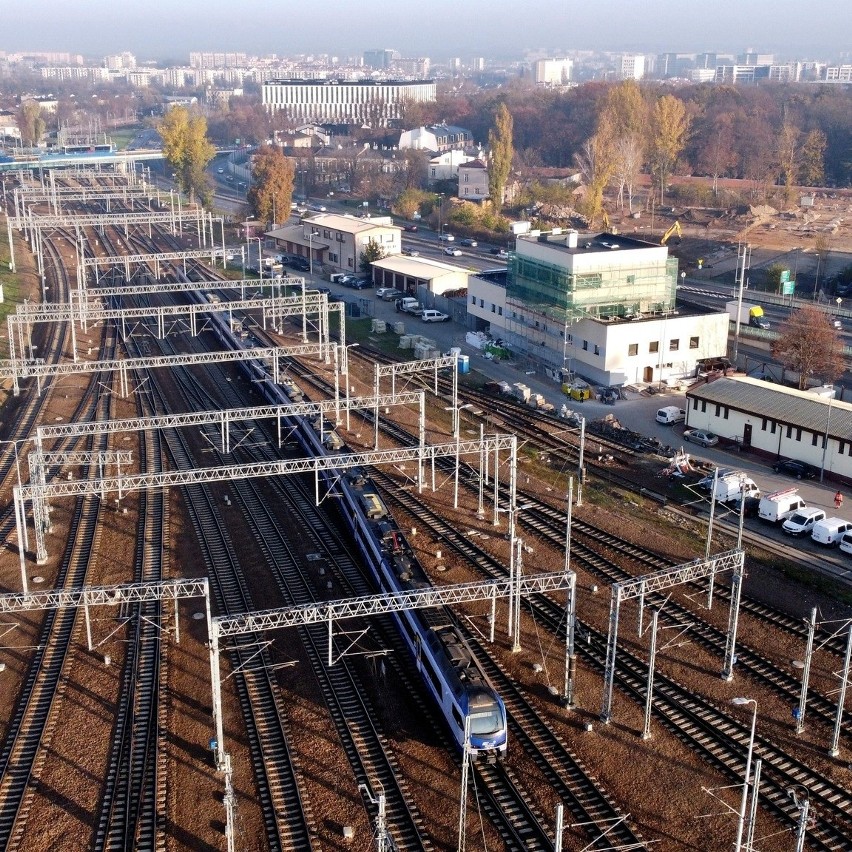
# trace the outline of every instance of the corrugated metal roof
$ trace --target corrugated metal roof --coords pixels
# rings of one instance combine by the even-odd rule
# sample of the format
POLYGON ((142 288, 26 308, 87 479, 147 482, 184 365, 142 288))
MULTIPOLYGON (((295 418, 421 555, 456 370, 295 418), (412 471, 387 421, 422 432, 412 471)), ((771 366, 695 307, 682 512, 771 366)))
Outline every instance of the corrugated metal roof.
POLYGON ((756 379, 741 377, 719 378, 712 382, 695 387, 687 392, 687 397, 724 405, 736 410, 812 431, 824 432, 829 424, 829 408, 830 412, 830 431, 832 436, 847 440, 852 439, 852 404, 820 396, 756 379))
POLYGON ((380 268, 385 268, 395 272, 427 280, 431 280, 449 274, 466 273, 467 270, 455 265, 426 258, 418 258, 397 254, 393 254, 375 261, 371 265, 380 268))

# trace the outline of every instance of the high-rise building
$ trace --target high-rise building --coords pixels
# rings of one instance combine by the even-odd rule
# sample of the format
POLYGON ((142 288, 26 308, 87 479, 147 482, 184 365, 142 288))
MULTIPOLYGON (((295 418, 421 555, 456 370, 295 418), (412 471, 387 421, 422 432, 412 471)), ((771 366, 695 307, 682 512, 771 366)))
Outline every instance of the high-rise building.
POLYGON ((644 55, 639 55, 628 54, 621 56, 620 65, 620 79, 631 79, 638 80, 643 78, 645 74, 645 59, 644 55))
POLYGON ((432 102, 436 100, 436 86, 433 80, 400 81, 380 80, 349 81, 340 79, 273 79, 263 83, 261 101, 269 113, 283 112, 292 120, 386 126, 389 122, 400 119, 405 102, 432 102))
POLYGON ((389 68, 395 60, 399 58, 399 53, 394 49, 375 49, 364 51, 363 56, 363 65, 380 70, 389 68))
POLYGON ((534 79, 536 84, 555 85, 563 85, 569 82, 572 74, 573 66, 573 60, 565 58, 563 59, 543 59, 536 61, 534 68, 534 79))

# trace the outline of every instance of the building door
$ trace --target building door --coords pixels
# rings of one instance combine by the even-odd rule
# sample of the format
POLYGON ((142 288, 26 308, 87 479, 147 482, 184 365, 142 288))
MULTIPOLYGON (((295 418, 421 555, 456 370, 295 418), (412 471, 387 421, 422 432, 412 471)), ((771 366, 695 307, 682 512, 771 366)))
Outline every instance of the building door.
POLYGON ((748 449, 751 447, 752 437, 752 424, 745 424, 743 434, 742 446, 744 449, 748 449))
POLYGON ((649 383, 653 381, 653 366, 645 366, 643 374, 643 381, 649 383))

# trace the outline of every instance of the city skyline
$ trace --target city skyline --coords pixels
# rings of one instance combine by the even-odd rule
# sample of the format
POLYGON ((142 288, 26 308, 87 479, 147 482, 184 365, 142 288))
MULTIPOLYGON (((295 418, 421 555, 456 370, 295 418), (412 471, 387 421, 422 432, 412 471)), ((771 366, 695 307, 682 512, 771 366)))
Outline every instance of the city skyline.
POLYGON ((0 52, 61 51, 97 57, 120 51, 134 52, 141 60, 186 59, 190 51, 237 51, 252 54, 332 54, 347 58, 377 47, 393 47, 403 55, 519 57, 532 49, 557 53, 578 50, 641 52, 742 52, 749 49, 786 56, 835 57, 849 51, 846 29, 837 25, 837 3, 814 0, 805 9, 793 0, 748 0, 727 10, 667 0, 646 0, 644 4, 603 0, 594 5, 565 3, 536 8, 533 15, 508 0, 470 0, 464 5, 437 0, 425 7, 407 0, 375 0, 367 6, 340 0, 318 0, 287 12, 266 0, 243 0, 236 15, 232 5, 211 5, 208 0, 184 0, 179 5, 158 0, 123 5, 117 24, 115 3, 97 0, 70 6, 51 0, 29 0, 25 15, 7 15, 0 38, 0 52))

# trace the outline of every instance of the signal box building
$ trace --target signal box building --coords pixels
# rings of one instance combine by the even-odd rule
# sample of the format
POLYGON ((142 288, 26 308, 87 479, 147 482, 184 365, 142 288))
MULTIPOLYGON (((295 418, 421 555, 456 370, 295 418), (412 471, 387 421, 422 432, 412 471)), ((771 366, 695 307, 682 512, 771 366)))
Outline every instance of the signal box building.
POLYGON ((807 463, 830 474, 832 478, 852 481, 852 404, 806 391, 802 391, 754 378, 730 377, 695 386, 687 392, 687 425, 691 428, 706 429, 749 450, 771 458, 788 458, 807 463))
POLYGON ((697 375, 698 362, 726 354, 729 322, 727 313, 692 311, 676 306, 678 264, 666 247, 611 233, 585 235, 557 230, 545 233, 535 231, 517 237, 515 251, 510 253, 505 283, 493 276, 486 280, 471 275, 467 308, 475 328, 498 335, 515 355, 524 357, 559 381, 565 372, 576 373, 596 384, 607 386, 658 382, 697 375))

